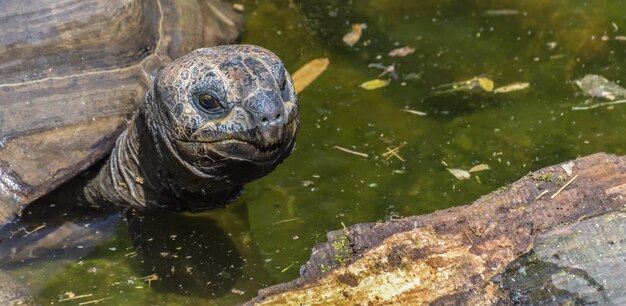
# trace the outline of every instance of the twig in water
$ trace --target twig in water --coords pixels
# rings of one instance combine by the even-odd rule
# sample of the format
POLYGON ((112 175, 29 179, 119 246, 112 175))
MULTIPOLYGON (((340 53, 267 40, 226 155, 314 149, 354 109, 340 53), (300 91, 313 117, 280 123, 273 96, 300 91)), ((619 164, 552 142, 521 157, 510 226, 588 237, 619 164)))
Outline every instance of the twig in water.
POLYGON ((363 157, 367 158, 369 155, 365 153, 360 152, 351 150, 343 147, 338 146, 334 146, 333 148, 347 153, 363 157))
POLYGON ((293 221, 298 220, 301 218, 297 217, 295 218, 294 218, 282 220, 272 223, 272 225, 276 225, 279 224, 293 221))
POLYGON ((622 100, 619 100, 607 102, 603 102, 590 105, 586 106, 573 106, 572 109, 573 111, 580 110, 584 110, 593 109, 599 107, 613 105, 626 103, 626 99, 622 100))
POLYGON ((388 151, 381 156, 385 157, 385 161, 389 160, 390 158, 395 156, 395 157, 399 159, 400 161, 405 162, 405 158, 404 160, 400 155, 397 154, 402 146, 400 146, 393 148, 387 147, 387 149, 388 151))
POLYGON ((108 297, 104 298, 95 300, 88 301, 79 303, 78 305, 82 305, 93 304, 101 302, 105 300, 111 299, 113 297, 108 297))
POLYGON ((285 268, 281 270, 281 273, 284 273, 285 272, 292 267, 293 267, 294 263, 292 262, 290 265, 285 268))
POLYGON ((426 116, 427 114, 427 113, 415 110, 409 109, 402 109, 402 111, 408 113, 421 116, 426 116))
POLYGON ((23 236, 25 237, 45 227, 46 225, 45 223, 36 228, 31 231, 27 231, 25 235, 23 236))
POLYGON ((151 288, 151 281, 155 280, 153 281, 159 280, 159 278, 157 274, 156 273, 144 277, 136 278, 139 280, 147 280, 148 282, 148 287, 151 288))
POLYGON ((563 190, 575 180, 578 176, 579 175, 576 175, 571 179, 563 186, 554 194, 551 197, 551 199, 553 199, 563 190))

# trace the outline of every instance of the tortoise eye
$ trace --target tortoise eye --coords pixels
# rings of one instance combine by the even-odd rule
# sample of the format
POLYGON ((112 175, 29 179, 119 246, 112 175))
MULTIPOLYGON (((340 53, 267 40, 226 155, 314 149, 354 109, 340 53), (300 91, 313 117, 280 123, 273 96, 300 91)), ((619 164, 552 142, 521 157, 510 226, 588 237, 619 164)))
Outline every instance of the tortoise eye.
POLYGON ((199 106, 204 110, 209 112, 212 113, 219 111, 222 107, 222 106, 216 98, 208 94, 204 94, 199 96, 198 101, 199 106))
POLYGON ((280 90, 283 91, 285 89, 287 81, 285 76, 280 86, 280 90))

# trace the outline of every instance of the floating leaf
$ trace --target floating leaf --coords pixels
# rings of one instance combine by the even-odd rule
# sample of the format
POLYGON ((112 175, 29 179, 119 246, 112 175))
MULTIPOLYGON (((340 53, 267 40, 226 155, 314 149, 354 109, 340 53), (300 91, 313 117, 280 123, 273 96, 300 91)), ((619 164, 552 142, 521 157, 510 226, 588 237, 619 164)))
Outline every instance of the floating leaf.
POLYGON ((491 79, 484 77, 479 77, 478 79, 478 83, 481 88, 485 91, 488 92, 492 92, 494 88, 494 83, 491 79))
POLYGON ((372 90, 384 87, 388 85, 390 81, 386 80, 378 79, 372 79, 374 80, 367 81, 359 85, 361 87, 367 90, 372 90))
POLYGON ((351 32, 348 33, 343 36, 343 42, 347 44, 347 45, 351 47, 355 45, 359 40, 360 39, 362 34, 362 30, 366 28, 366 24, 362 24, 358 23, 360 24, 352 24, 352 28, 351 32))
POLYGON ((470 174, 468 171, 456 168, 447 168, 448 171, 459 180, 466 180, 470 178, 470 174))
POLYGON ((324 72, 327 68, 329 64, 329 58, 319 58, 310 61, 302 66, 297 71, 292 74, 292 78, 296 92, 299 93, 303 90, 309 85, 324 72))
POLYGON ((391 50, 388 54, 388 56, 393 57, 402 57, 406 56, 415 52, 415 48, 414 48, 406 46, 404 47, 398 48, 391 50))
POLYGON ((525 82, 517 82, 519 83, 514 83, 499 87, 493 90, 494 93, 506 93, 516 91, 523 90, 529 87, 529 83, 525 82))
POLYGON ((468 172, 473 173, 471 172, 476 172, 488 170, 491 168, 486 164, 480 164, 478 165, 477 165, 468 170, 468 172))

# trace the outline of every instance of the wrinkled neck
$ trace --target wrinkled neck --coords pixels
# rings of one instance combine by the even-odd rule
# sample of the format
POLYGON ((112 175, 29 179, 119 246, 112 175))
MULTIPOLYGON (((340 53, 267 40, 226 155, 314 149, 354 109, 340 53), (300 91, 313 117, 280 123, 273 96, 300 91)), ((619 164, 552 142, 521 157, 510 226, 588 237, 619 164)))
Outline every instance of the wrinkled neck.
POLYGON ((137 127, 134 119, 127 129, 120 135, 112 152, 109 158, 103 166, 97 176, 87 184, 84 190, 84 196, 86 201, 93 206, 99 206, 103 204, 126 205, 141 207, 145 206, 146 202, 146 189, 151 190, 150 186, 146 186, 146 181, 139 158, 139 146, 137 134, 137 127))
POLYGON ((241 190, 242 186, 216 187, 212 181, 198 177, 179 163, 173 152, 169 151, 153 137, 146 120, 145 114, 139 112, 128 127, 119 137, 109 158, 100 170, 96 177, 87 183, 83 191, 84 201, 93 206, 99 206, 109 204, 126 207, 159 207, 177 211, 194 211, 223 206, 238 196, 241 190), (191 191, 190 186, 202 186, 201 192, 191 191))

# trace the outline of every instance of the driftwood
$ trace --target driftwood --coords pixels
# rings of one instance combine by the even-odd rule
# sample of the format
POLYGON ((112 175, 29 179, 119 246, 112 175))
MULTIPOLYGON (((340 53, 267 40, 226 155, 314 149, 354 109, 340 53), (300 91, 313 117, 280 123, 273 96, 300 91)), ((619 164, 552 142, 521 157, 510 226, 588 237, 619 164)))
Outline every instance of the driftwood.
POLYGON ((346 305, 389 304, 421 304, 452 305, 578 303, 626 304, 626 158, 600 153, 534 172, 514 183, 480 198, 471 205, 443 210, 427 215, 409 217, 384 223, 360 224, 328 234, 328 242, 315 247, 301 277, 291 282, 264 289, 248 304, 335 304, 346 305))

